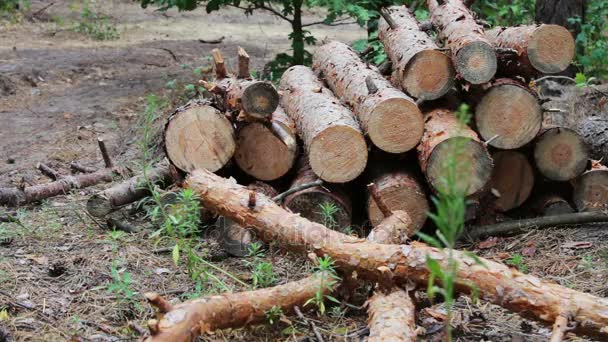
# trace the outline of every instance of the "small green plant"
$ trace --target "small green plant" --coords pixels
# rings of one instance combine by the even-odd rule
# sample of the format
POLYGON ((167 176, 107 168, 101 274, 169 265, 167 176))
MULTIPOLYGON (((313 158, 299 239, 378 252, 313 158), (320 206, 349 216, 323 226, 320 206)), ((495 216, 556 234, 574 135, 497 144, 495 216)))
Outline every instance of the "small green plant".
POLYGON ((132 281, 130 273, 126 272, 122 274, 119 272, 117 267, 118 263, 116 260, 112 262, 111 270, 112 282, 108 284, 107 289, 108 293, 112 293, 121 296, 122 299, 131 300, 134 298, 135 292, 131 289, 132 281))
POLYGON ((263 288, 271 286, 275 284, 277 280, 276 276, 274 273, 272 264, 268 262, 261 262, 257 264, 252 272, 253 286, 255 288, 263 288))
POLYGON ((335 218, 335 214, 339 211, 339 209, 336 204, 329 202, 324 202, 319 205, 320 211, 318 212, 323 219, 324 225, 329 228, 332 229, 336 228, 337 222, 335 218))
POLYGON ((91 8, 89 1, 85 1, 80 14, 80 19, 77 25, 72 29, 77 32, 85 34, 95 40, 114 40, 119 39, 120 35, 116 26, 111 22, 109 17, 98 13, 91 8))
POLYGON ((506 263, 509 265, 516 267, 519 271, 523 273, 527 273, 528 271, 528 266, 526 265, 524 256, 520 254, 517 253, 513 255, 508 260, 507 258, 506 263))
POLYGON ((266 316, 266 319, 270 325, 273 325, 279 321, 279 320, 284 314, 281 308, 276 306, 273 306, 273 307, 265 312, 266 316))
POLYGON ((582 260, 582 264, 583 268, 587 271, 589 271, 593 270, 596 266, 592 255, 585 255, 582 260))
POLYGON ((246 256, 249 258, 262 258, 266 255, 263 249, 263 244, 257 241, 255 241, 250 244, 249 243, 247 254, 246 256))
POLYGON ((576 87, 587 87, 591 85, 592 83, 596 81, 595 77, 586 78, 588 77, 583 73, 576 73, 575 80, 574 78, 576 87))
POLYGON ((329 300, 340 305, 340 303, 334 296, 323 294, 327 291, 331 293, 339 278, 336 273, 334 262, 329 256, 326 256, 321 258, 317 257, 317 265, 314 272, 325 279, 320 283, 319 287, 314 296, 305 302, 304 306, 311 304, 315 305, 318 309, 320 314, 324 315, 326 311, 325 300, 329 300))

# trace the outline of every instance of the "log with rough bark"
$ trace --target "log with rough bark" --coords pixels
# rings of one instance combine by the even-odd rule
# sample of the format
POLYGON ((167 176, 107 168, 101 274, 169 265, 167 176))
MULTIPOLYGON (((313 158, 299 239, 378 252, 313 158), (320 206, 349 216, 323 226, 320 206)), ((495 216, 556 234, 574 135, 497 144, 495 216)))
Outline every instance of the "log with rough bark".
MULTIPOLYGON (((333 218, 334 229, 341 229, 350 226, 352 214, 352 203, 343 188, 339 185, 324 184, 296 192, 286 197, 282 205, 295 213, 299 213, 303 217, 315 222, 328 224, 327 217, 322 214, 321 206, 331 206, 336 209, 333 218)), ((298 160, 298 172, 291 185, 290 188, 296 188, 304 184, 313 183, 319 179, 311 168, 305 157, 298 160)))
POLYGON ((512 27, 498 27, 486 32, 486 37, 498 48, 515 50, 516 53, 506 54, 498 54, 499 70, 503 75, 520 76, 529 78, 544 73, 549 74, 564 71, 571 63, 575 55, 575 43, 571 33, 564 27, 557 25, 524 25, 512 27))
POLYGON ((399 288, 394 288, 386 293, 378 291, 367 301, 368 321, 368 325, 370 332, 367 342, 400 341, 406 342, 411 341, 416 341, 415 307, 409 294, 405 291, 399 288))
POLYGON ((567 200, 557 194, 553 193, 548 193, 538 197, 534 199, 534 202, 532 206, 533 210, 540 216, 552 216, 556 215, 569 214, 574 212, 574 210, 567 200))
POLYGON ((566 128, 556 127, 547 130, 540 135, 537 140, 534 149, 534 157, 537 168, 543 175, 549 179, 557 181, 565 181, 573 179, 582 174, 586 169, 589 158, 588 148, 581 137, 574 131, 566 128))
POLYGON ((184 106, 177 109, 170 117, 165 129, 165 148, 168 159, 179 169, 185 172, 189 172, 195 169, 204 168, 214 172, 222 168, 232 157, 236 148, 234 128, 226 116, 207 102, 202 100, 193 100, 184 106))
POLYGON ((302 66, 293 66, 282 75, 280 86, 282 93, 281 104, 287 114, 295 121, 298 133, 302 139, 313 171, 323 180, 334 183, 343 183, 353 180, 363 172, 367 162, 367 146, 360 128, 351 111, 340 104, 338 99, 322 83, 314 74, 310 68, 302 66))
POLYGON ((441 52, 431 37, 425 32, 421 30, 417 21, 405 6, 391 6, 383 12, 394 23, 392 28, 384 18, 378 18, 378 37, 384 44, 384 48, 393 65, 393 82, 410 95, 418 99, 427 100, 434 100, 446 94, 453 85, 454 71, 452 64, 448 56, 441 52))
MULTIPOLYGON (((433 258, 443 267, 447 267, 448 252, 436 249, 421 243, 413 243, 409 245, 386 245, 373 243, 337 232, 282 209, 269 198, 259 194, 255 209, 247 206, 249 191, 232 180, 224 179, 205 170, 196 170, 188 178, 185 184, 199 195, 203 205, 233 219, 240 224, 253 227, 262 240, 274 242, 287 249, 307 253, 308 249, 320 256, 330 256, 339 270, 345 273, 356 271, 359 278, 372 280, 385 279, 387 271, 397 284, 412 281, 421 286, 426 286, 430 275, 427 266, 427 258, 433 258)), ((474 288, 480 299, 488 301, 547 323, 551 324, 560 316, 570 316, 576 325, 575 331, 608 337, 608 299, 602 298, 561 286, 518 271, 503 264, 482 258, 475 259, 463 252, 456 250, 451 252, 457 263, 456 290, 470 294, 474 288)))
POLYGON ((534 171, 528 159, 523 153, 515 151, 500 151, 492 154, 494 162, 494 166, 491 179, 489 184, 493 194, 496 198, 493 202, 493 207, 499 211, 504 212, 518 207, 527 200, 531 193, 534 185, 534 171))
POLYGON ((234 156, 236 164, 246 173, 257 179, 264 181, 269 181, 277 179, 285 175, 293 166, 296 158, 297 150, 296 131, 294 122, 286 114, 281 107, 278 107, 272 115, 270 122, 251 121, 243 122, 237 124, 236 140, 236 150, 234 156))
POLYGON ((18 206, 38 201, 52 197, 65 194, 74 189, 80 189, 103 183, 108 183, 113 181, 117 178, 124 174, 124 170, 116 168, 104 169, 91 173, 72 176, 65 176, 56 181, 49 183, 22 187, 8 188, 0 188, 0 205, 14 206, 18 206))
POLYGON ((585 172, 573 182, 573 201, 577 210, 580 211, 604 211, 608 210, 608 167, 601 165, 598 161, 593 161, 591 170, 585 172))
MULTIPOLYGON (((420 183, 413 174, 402 169, 387 168, 376 162, 370 170, 369 182, 374 183, 377 190, 377 194, 384 205, 386 205, 389 211, 402 210, 408 214, 412 222, 412 231, 408 232, 410 236, 414 235, 425 223, 429 206, 425 193, 420 183)), ((380 208, 378 204, 368 188, 368 194, 366 207, 369 220, 372 226, 376 226, 384 219, 385 215, 380 208)))
POLYGON ((516 81, 508 79, 498 79, 488 87, 475 109, 475 121, 480 134, 483 139, 488 141, 489 145, 502 149, 516 149, 528 143, 536 137, 541 128, 542 118, 542 110, 536 93, 526 86, 516 81))
POLYGON ((301 280, 269 288, 245 292, 229 293, 190 300, 180 304, 174 305, 158 320, 149 320, 150 335, 145 341, 168 342, 174 342, 195 341, 199 335, 219 329, 236 328, 265 321, 267 317, 267 312, 275 307, 280 309, 285 313, 291 313, 295 305, 301 307, 318 292, 325 295, 330 293, 335 282, 328 273, 317 273, 301 280))
POLYGON ((456 181, 456 187, 464 191, 467 196, 475 194, 483 190, 490 178, 493 166, 492 160, 485 146, 480 141, 476 133, 467 126, 461 123, 452 112, 442 109, 437 109, 425 114, 425 131, 418 149, 418 159, 422 170, 432 188, 437 191, 447 177, 449 160, 454 160, 458 162, 456 181))
POLYGON ((477 23, 473 15, 461 0, 426 0, 431 16, 431 20, 434 26, 439 29, 439 36, 451 51, 453 63, 458 74, 467 81, 473 84, 481 84, 491 80, 497 70, 497 60, 494 48, 485 36, 482 26, 477 23))
POLYGON ((369 136, 372 143, 386 152, 397 153, 405 152, 415 147, 420 140, 423 128, 422 114, 413 100, 402 92, 392 87, 388 81, 373 67, 365 64, 349 46, 341 42, 333 41, 318 48, 313 57, 313 69, 319 76, 324 78, 337 97, 350 106, 357 117, 364 133, 369 136))
POLYGON ((157 185, 163 188, 173 183, 178 176, 171 172, 171 167, 166 163, 162 163, 151 169, 146 171, 146 176, 142 173, 91 196, 87 202, 87 210, 93 217, 103 217, 112 212, 126 205, 141 199, 149 195, 150 193, 147 181, 154 185, 157 185))

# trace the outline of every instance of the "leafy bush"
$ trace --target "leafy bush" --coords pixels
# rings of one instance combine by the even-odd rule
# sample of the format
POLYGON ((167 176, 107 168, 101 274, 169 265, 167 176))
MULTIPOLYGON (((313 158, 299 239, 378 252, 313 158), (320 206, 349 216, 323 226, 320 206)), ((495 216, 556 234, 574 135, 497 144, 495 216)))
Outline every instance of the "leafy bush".
POLYGON ((479 1, 474 1, 470 8, 483 18, 491 27, 498 26, 512 26, 522 24, 530 24, 534 22, 535 10, 535 1, 525 0, 483 0, 479 1))
POLYGON ((581 32, 576 36, 577 52, 577 61, 584 70, 586 74, 594 75, 598 77, 604 78, 608 77, 608 21, 605 19, 608 18, 608 2, 603 0, 588 1, 584 21, 579 17, 569 19, 571 23, 580 24, 581 32))
POLYGON ((92 10, 89 6, 87 1, 80 15, 80 20, 78 24, 74 29, 74 31, 85 34, 96 40, 114 40, 119 39, 120 35, 115 25, 110 21, 109 17, 100 14, 92 10))

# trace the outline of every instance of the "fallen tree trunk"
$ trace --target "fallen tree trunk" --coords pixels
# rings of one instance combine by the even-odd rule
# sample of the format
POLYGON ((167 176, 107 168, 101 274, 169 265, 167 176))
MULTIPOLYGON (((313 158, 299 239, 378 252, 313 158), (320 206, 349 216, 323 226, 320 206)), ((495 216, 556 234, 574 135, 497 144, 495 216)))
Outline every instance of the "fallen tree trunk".
POLYGON ((271 118, 269 123, 257 121, 244 122, 237 124, 236 143, 236 150, 234 156, 236 164, 246 173, 257 179, 264 181, 269 181, 277 179, 283 176, 291 169, 294 164, 297 152, 296 130, 294 122, 288 117, 281 107, 277 107, 271 118))
POLYGON ((489 185, 495 198, 492 202, 492 207, 499 211, 504 212, 518 207, 528 199, 532 191, 534 184, 534 171, 528 159, 523 153, 515 151, 500 151, 493 154, 494 166, 491 179, 489 185))
POLYGON ((419 24, 409 11, 406 6, 391 6, 383 12, 383 16, 388 17, 393 24, 389 24, 385 18, 378 18, 378 37, 383 43, 386 52, 393 65, 393 83, 415 98, 423 100, 433 100, 441 97, 446 94, 453 85, 454 73, 452 64, 448 56, 441 52, 433 40, 427 33, 420 29, 419 24))
POLYGON ((562 72, 570 65, 575 55, 575 41, 570 32, 564 27, 557 25, 523 25, 511 27, 497 27, 486 32, 487 39, 497 48, 512 49, 515 53, 504 54, 498 53, 499 70, 503 75, 520 76, 528 78, 534 77, 540 74, 549 74, 562 72))
POLYGON ((0 188, 0 205, 14 206, 18 206, 38 201, 60 195, 66 194, 73 189, 80 189, 103 183, 108 183, 113 181, 118 177, 122 175, 122 171, 116 168, 104 169, 91 173, 74 176, 65 176, 56 181, 49 183, 23 187, 7 188, 0 188))
POLYGON ((303 66, 293 66, 286 71, 281 78, 280 87, 283 93, 281 103, 287 114, 295 121, 299 136, 302 138, 312 170, 322 179, 328 182, 341 183, 353 180, 363 172, 367 162, 367 147, 364 137, 351 111, 339 104, 339 100, 322 83, 314 74, 311 69, 303 66))
POLYGON ((549 179, 557 181, 565 181, 573 179, 582 174, 586 168, 589 158, 588 148, 581 137, 574 131, 567 128, 559 127, 546 130, 538 137, 534 149, 534 158, 538 169, 543 175, 549 179))
POLYGON ((363 131, 370 139, 372 143, 384 151, 392 153, 402 153, 414 148, 420 140, 423 128, 422 114, 413 100, 409 97, 391 86, 377 70, 361 61, 357 54, 347 45, 336 41, 332 41, 318 48, 313 57, 313 70, 326 80, 329 87, 340 99, 348 104, 356 115, 363 131))
POLYGON ((456 186, 460 189, 466 189, 466 196, 475 194, 483 190, 490 178, 493 166, 492 160, 485 146, 480 141, 476 133, 467 126, 462 124, 452 112, 442 109, 437 109, 425 114, 425 129, 422 140, 418 147, 418 158, 421 168, 433 190, 437 190, 443 183, 448 172, 446 161, 456 159, 458 163, 456 186))
POLYGON ((475 108, 475 121, 479 132, 482 138, 487 141, 489 145, 502 149, 516 149, 526 144, 535 138, 541 129, 542 117, 542 111, 537 94, 528 87, 516 81, 509 79, 498 79, 488 86, 483 96, 475 108))
POLYGON ((577 210, 580 211, 602 211, 608 209, 608 167, 602 165, 595 161, 592 161, 592 169, 584 173, 578 178, 573 181, 573 201, 577 210))
POLYGON ((497 60, 494 48, 485 36, 482 26, 477 23, 473 15, 461 0, 426 0, 431 16, 431 20, 434 26, 439 29, 439 36, 451 51, 453 63, 458 74, 467 81, 473 84, 481 84, 491 80, 497 70, 497 60))
POLYGON ((171 163, 184 172, 189 172, 195 169, 204 168, 214 172, 222 168, 232 158, 236 147, 234 129, 227 117, 204 100, 193 100, 184 106, 179 108, 170 116, 165 129, 165 148, 166 154, 171 163))
POLYGON ((400 341, 407 342, 412 341, 416 341, 415 307, 409 294, 405 291, 399 288, 395 288, 386 293, 378 291, 367 301, 368 313, 368 325, 370 333, 367 342, 400 341))
MULTIPOLYGON (((87 210, 93 217, 103 217, 120 208, 128 204, 132 203, 149 195, 150 193, 146 179, 143 174, 140 174, 91 196, 87 202, 87 210)), ((169 185, 175 181, 176 175, 172 174, 170 167, 166 162, 146 171, 147 180, 152 184, 159 185, 163 188, 169 185)))
MULTIPOLYGON (((342 234, 288 212, 278 206, 270 199, 260 195, 254 209, 247 206, 248 190, 229 179, 224 179, 205 170, 197 170, 188 177, 186 185, 200 195, 203 205, 233 219, 240 224, 253 227, 262 240, 275 242, 287 249, 306 253, 308 248, 319 256, 326 255, 331 257, 340 271, 347 273, 355 270, 361 279, 382 279, 387 269, 395 283, 404 283, 409 280, 426 287, 430 274, 427 265, 427 258, 433 258, 443 267, 447 267, 448 252, 436 249, 421 243, 413 243, 409 245, 388 245, 376 244, 342 234)), ((503 264, 481 258, 475 259, 460 251, 451 251, 458 265, 456 281, 456 290, 467 293, 471 292, 473 286, 481 299, 497 304, 514 311, 524 313, 528 316, 551 324, 561 315, 571 316, 578 332, 608 336, 608 300, 567 288, 512 269, 503 264)))

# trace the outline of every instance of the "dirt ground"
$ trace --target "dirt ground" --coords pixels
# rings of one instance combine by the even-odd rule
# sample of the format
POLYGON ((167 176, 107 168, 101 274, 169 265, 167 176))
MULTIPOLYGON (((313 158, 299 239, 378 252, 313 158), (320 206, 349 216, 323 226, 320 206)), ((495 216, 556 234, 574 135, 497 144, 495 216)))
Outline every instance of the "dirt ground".
MULTIPOLYGON (((181 13, 173 11, 163 14, 126 0, 98 2, 98 10, 109 15, 118 28, 120 39, 100 42, 69 29, 78 19, 77 1, 57 1, 34 19, 0 20, 0 187, 49 182, 34 167, 42 161, 64 174, 69 174, 69 163, 75 161, 97 168, 104 166, 96 145, 97 136, 105 139, 116 162, 134 168, 138 166, 138 126, 147 95, 154 94, 169 101, 171 107, 180 103, 180 87, 196 80, 193 69, 201 66, 203 73, 210 71, 209 55, 212 48, 221 48, 232 66, 237 46, 243 46, 251 56, 254 69, 259 70, 277 53, 285 51, 289 47, 286 37, 289 27, 279 19, 263 13, 245 18, 237 9, 207 14, 203 10, 181 13), (225 37, 220 44, 202 43, 219 37, 225 37), (170 89, 174 80, 178 90, 170 89)), ((0 341, 5 330, 17 341, 120 341, 140 338, 135 325, 144 326, 155 315, 141 295, 154 290, 175 301, 226 290, 238 291, 248 289, 221 272, 210 271, 226 288, 211 280, 197 288, 183 267, 175 266, 162 241, 149 237, 154 228, 141 212, 127 213, 132 224, 143 228, 140 233, 122 234, 109 231, 104 223, 87 216, 84 206, 87 198, 104 185, 78 191, 19 209, 0 208, 0 215, 11 213, 19 219, 17 223, 0 223, 0 341)), ((520 267, 531 273, 576 289, 602 296, 608 296, 608 230, 602 225, 565 229, 546 229, 511 238, 491 240, 465 246, 488 258, 504 261, 518 255, 523 257, 520 267)), ((454 325, 459 341, 545 341, 551 329, 523 319, 496 306, 461 297, 454 325)), ((330 341, 357 341, 365 338, 365 290, 349 304, 334 308, 325 316, 307 313, 330 341)), ((202 340, 288 340, 292 341, 313 340, 312 333, 304 322, 291 317, 276 324, 220 332, 204 336, 202 340)), ((200 251, 208 260, 248 284, 252 283, 251 271, 244 259, 227 257, 212 237, 201 242, 200 251)), ((299 279, 309 272, 310 266, 303 258, 272 251, 264 257, 273 264, 278 283, 299 279)), ((441 306, 423 309, 418 322, 426 330, 420 340, 441 340, 441 306)), ((364 37, 365 32, 355 25, 335 27, 316 27, 311 30, 318 39, 335 38, 345 42, 364 37)), ((46 5, 48 1, 32 1, 32 13, 46 5)), ((320 14, 308 13, 305 20, 319 20, 320 14)))

